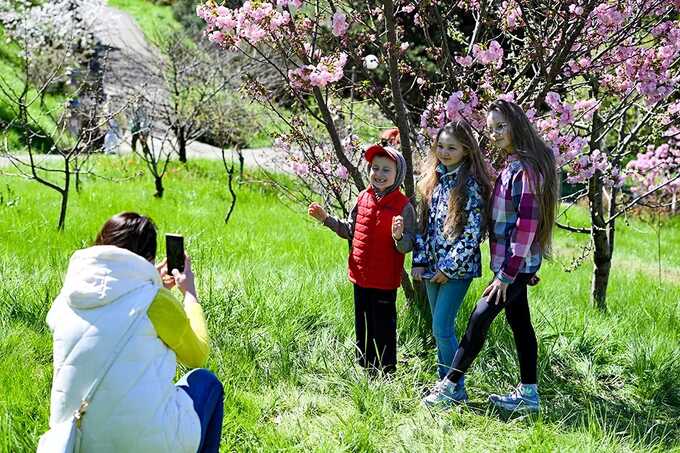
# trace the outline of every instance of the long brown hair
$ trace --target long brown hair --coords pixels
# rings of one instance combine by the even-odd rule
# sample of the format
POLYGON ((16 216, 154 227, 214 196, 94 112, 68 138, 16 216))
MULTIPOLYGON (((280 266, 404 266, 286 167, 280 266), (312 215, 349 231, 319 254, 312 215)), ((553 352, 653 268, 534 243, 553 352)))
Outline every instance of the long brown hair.
POLYGON ((486 231, 485 225, 488 218, 488 203, 491 193, 490 177, 477 141, 469 124, 463 120, 449 123, 439 130, 432 144, 430 154, 425 164, 422 178, 418 182, 417 187, 421 202, 421 218, 423 226, 427 219, 427 211, 430 206, 433 192, 439 181, 439 176, 437 169, 439 162, 436 153, 440 137, 444 134, 454 137, 463 147, 466 152, 461 164, 456 183, 449 196, 448 211, 444 226, 444 235, 451 237, 461 234, 467 220, 464 216, 464 210, 468 200, 466 182, 470 176, 474 177, 480 188, 481 194, 486 206, 482 221, 482 231, 486 231))
POLYGON ((134 212, 122 212, 112 217, 105 223, 95 239, 95 245, 111 245, 126 249, 152 262, 155 260, 157 248, 157 230, 155 224, 150 218, 134 212))
POLYGON ((497 100, 489 106, 489 112, 494 111, 501 113, 509 124, 513 150, 523 164, 533 171, 529 173, 534 178, 529 182, 534 185, 534 191, 537 195, 539 206, 539 221, 537 235, 542 252, 544 256, 549 256, 551 249, 552 231, 555 221, 555 211, 557 207, 559 192, 559 180, 556 168, 556 160, 553 152, 540 137, 526 115, 522 108, 515 103, 503 100, 497 100))

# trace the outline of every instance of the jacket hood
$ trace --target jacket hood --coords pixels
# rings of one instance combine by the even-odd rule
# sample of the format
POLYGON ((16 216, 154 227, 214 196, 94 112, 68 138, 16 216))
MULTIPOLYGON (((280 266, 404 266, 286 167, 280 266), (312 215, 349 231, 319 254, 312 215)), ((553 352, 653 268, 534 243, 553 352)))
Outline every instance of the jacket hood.
POLYGON ((128 250, 113 246, 105 245, 92 247, 76 251, 71 257, 62 290, 59 297, 65 298, 69 306, 75 309, 89 309, 104 306, 116 300, 120 297, 144 285, 153 285, 160 288, 162 284, 158 273, 154 265, 140 256, 128 250))
POLYGON ((380 197, 387 195, 400 187, 405 182, 406 168, 406 162, 404 157, 400 151, 390 146, 372 145, 365 152, 364 158, 369 162, 369 172, 370 170, 370 164, 376 155, 384 154, 396 163, 396 174, 394 183, 382 192, 375 191, 376 195, 380 197))

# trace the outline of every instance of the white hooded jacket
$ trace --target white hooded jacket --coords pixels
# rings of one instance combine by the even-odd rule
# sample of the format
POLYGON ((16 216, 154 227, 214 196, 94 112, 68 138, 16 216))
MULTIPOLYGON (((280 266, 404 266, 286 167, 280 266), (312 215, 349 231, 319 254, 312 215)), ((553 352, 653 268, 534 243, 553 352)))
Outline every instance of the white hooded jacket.
POLYGON ((51 398, 50 427, 67 420, 79 406, 81 399, 105 367, 137 310, 144 311, 129 340, 99 386, 82 420, 82 452, 112 452, 181 452, 194 453, 198 450, 201 430, 199 420, 190 397, 173 383, 176 371, 176 355, 159 338, 146 312, 162 284, 154 266, 143 258, 127 250, 112 246, 95 246, 75 252, 71 258, 63 288, 48 313, 47 322, 53 333, 54 374, 51 398))

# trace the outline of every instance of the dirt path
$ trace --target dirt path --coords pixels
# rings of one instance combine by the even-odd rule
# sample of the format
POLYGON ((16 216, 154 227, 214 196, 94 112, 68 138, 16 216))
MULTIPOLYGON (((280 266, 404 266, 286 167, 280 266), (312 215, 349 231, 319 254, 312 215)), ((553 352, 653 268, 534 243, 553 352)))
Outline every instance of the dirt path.
MULTIPOLYGON (((283 157, 271 148, 242 149, 244 160, 244 166, 252 168, 263 168, 269 171, 290 173, 291 169, 283 162, 283 157)), ((189 161, 196 159, 221 160, 221 149, 212 146, 200 143, 195 143, 188 147, 187 157, 189 161)), ((61 158, 57 156, 39 155, 35 158, 39 165, 46 165, 60 162, 61 158)), ((0 169, 5 168, 12 168, 12 164, 9 158, 0 156, 0 169)), ((238 163, 238 154, 232 150, 227 150, 226 155, 228 159, 233 159, 235 163, 238 163)), ((124 144, 120 147, 119 154, 122 155, 131 154, 131 150, 128 144, 124 144)), ((28 155, 18 155, 17 158, 28 163, 28 155)))

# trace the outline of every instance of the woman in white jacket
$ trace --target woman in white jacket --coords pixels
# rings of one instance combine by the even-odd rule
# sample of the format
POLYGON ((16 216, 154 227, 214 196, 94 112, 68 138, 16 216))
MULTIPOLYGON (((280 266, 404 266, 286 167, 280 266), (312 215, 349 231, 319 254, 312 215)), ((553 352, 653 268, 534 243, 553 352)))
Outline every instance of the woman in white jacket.
POLYGON ((89 388, 100 375, 139 310, 143 310, 127 341, 99 386, 81 420, 81 452, 187 452, 218 452, 223 414, 223 387, 215 375, 206 369, 194 369, 174 385, 177 360, 189 367, 199 367, 207 360, 209 340, 204 315, 197 298, 190 260, 186 258, 184 274, 174 270, 169 275, 164 262, 155 267, 157 229, 150 218, 126 211, 109 219, 99 233, 93 247, 76 251, 71 258, 63 288, 48 313, 47 322, 53 333, 54 373, 51 397, 50 426, 55 426, 71 417, 89 388), (182 305, 169 290, 176 285, 185 297, 182 305))

